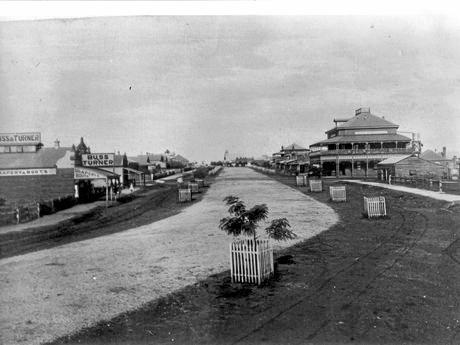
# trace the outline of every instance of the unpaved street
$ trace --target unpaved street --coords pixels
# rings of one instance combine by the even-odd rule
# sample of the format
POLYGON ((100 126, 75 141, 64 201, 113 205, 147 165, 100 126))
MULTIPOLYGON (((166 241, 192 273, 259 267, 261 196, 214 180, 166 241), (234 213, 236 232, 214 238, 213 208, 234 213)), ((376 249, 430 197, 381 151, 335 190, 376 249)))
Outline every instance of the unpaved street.
MULTIPOLYGON (((231 239, 217 228, 219 219, 227 214, 222 198, 230 194, 240 196, 250 206, 256 203, 266 203, 270 210, 270 218, 287 217, 298 236, 297 241, 310 237, 333 226, 338 220, 336 213, 329 207, 291 188, 246 168, 233 168, 224 170, 211 187, 201 202, 193 205, 177 215, 148 225, 111 235, 0 260, 0 324, 1 344, 36 344, 71 333, 102 319, 108 319, 124 311, 134 309, 145 303, 218 272, 228 269, 228 244, 231 239)), ((293 242, 282 244, 288 247, 293 242)))

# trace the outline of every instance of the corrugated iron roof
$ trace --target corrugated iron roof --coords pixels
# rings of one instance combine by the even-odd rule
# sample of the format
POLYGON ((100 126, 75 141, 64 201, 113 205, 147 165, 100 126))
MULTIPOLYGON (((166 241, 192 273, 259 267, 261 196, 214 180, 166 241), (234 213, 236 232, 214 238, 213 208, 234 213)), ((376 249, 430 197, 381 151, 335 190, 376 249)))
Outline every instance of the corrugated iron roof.
POLYGON ((385 165, 394 164, 399 162, 412 156, 413 155, 395 155, 395 156, 388 158, 378 163, 378 165, 385 165))
POLYGON ((345 122, 339 126, 337 126, 337 129, 343 129, 364 128, 398 128, 399 126, 381 117, 376 116, 370 113, 362 113, 357 115, 345 122))
POLYGON ((37 152, 23 153, 4 153, 0 154, 0 169, 39 168, 51 168, 56 166, 57 161, 65 156, 67 151, 71 151, 71 147, 61 147, 59 148, 40 148, 37 152))

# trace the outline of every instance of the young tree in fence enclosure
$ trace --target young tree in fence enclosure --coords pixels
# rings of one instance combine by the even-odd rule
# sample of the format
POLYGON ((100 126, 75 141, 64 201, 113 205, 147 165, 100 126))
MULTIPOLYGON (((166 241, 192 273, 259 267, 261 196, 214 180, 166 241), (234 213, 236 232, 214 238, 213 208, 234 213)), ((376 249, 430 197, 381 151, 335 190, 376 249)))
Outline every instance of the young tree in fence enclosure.
MULTIPOLYGON (((252 236, 256 244, 258 223, 263 220, 267 219, 268 215, 268 207, 264 204, 256 205, 248 210, 243 202, 238 197, 230 195, 230 196, 225 197, 223 201, 230 206, 228 210, 230 217, 221 218, 219 226, 221 230, 226 231, 228 235, 238 236, 242 234, 248 236, 252 236)), ((290 224, 286 218, 273 219, 270 225, 265 230, 269 238, 271 238, 277 241, 287 240, 296 238, 297 236, 290 228, 290 224)))

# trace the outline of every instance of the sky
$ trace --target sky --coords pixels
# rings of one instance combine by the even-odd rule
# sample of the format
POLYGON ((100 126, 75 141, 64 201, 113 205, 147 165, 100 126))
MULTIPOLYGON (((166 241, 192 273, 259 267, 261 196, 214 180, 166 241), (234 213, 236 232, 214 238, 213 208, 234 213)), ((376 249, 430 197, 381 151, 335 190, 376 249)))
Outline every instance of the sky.
POLYGON ((144 16, 15 21, 0 21, 0 133, 39 131, 45 146, 52 146, 56 138, 65 146, 77 144, 82 136, 94 152, 125 152, 129 155, 170 150, 195 161, 223 159, 225 149, 234 155, 259 156, 279 151, 280 147, 294 142, 306 147, 326 138, 325 131, 334 126, 333 118, 351 118, 358 107, 370 107, 372 113, 400 125, 399 131, 419 132, 425 149, 441 150, 446 145, 448 154, 460 154, 460 26, 452 18, 436 15, 398 16, 144 16))

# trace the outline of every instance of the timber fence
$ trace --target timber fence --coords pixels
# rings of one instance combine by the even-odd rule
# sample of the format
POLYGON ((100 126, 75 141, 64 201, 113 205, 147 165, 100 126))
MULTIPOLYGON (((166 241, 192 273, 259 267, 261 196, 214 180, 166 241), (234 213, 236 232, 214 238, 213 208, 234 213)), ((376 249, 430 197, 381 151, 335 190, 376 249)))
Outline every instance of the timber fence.
POLYGON ((330 186, 329 188, 330 196, 332 201, 343 202, 341 201, 346 202, 346 187, 344 186, 330 186))
POLYGON ((296 185, 300 187, 301 186, 307 186, 307 180, 308 180, 306 175, 299 175, 297 176, 296 177, 296 185))
POLYGON ((195 183, 197 183, 199 188, 201 188, 205 187, 205 181, 202 179, 195 179, 195 183))
POLYGON ((194 183, 190 182, 188 184, 188 189, 192 190, 191 191, 191 193, 199 193, 199 187, 198 183, 194 183))
POLYGON ((232 282, 247 283, 255 283, 259 285, 265 280, 269 278, 274 274, 273 255, 273 250, 268 240, 261 240, 245 239, 230 243, 230 255, 231 277, 232 282))
POLYGON ((309 180, 310 191, 313 192, 322 192, 322 181, 320 180, 309 180))
POLYGON ((364 197, 364 211, 368 218, 378 217, 382 217, 387 215, 386 208, 385 198, 382 196, 378 196, 380 197, 364 197))
POLYGON ((192 200, 192 194, 191 189, 178 189, 178 202, 182 203, 185 202, 191 202, 192 200))
POLYGON ((395 184, 407 186, 416 188, 442 192, 454 194, 460 194, 460 180, 444 180, 437 178, 415 177, 405 177, 391 176, 391 184, 395 184))
POLYGON ((0 206, 0 225, 17 224, 34 220, 45 215, 48 215, 73 206, 77 203, 75 198, 71 195, 66 197, 58 198, 46 201, 42 200, 40 201, 25 201, 7 202, 0 206))

